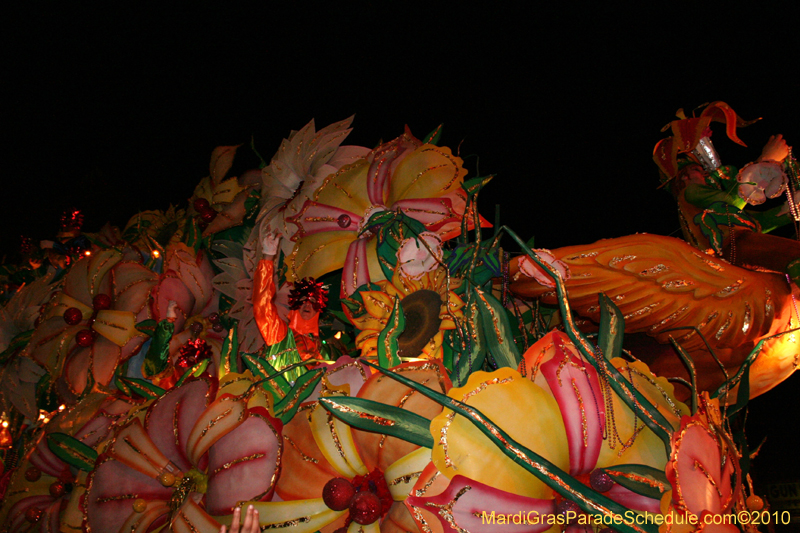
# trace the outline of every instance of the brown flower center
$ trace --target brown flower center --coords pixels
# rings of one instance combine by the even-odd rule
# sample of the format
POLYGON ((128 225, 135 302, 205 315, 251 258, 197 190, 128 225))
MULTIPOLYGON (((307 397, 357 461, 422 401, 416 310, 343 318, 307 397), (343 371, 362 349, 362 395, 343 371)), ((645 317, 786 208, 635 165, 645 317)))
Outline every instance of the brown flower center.
POLYGON ((442 321, 439 315, 442 302, 438 293, 432 290, 422 289, 409 295, 400 302, 405 318, 405 329, 398 339, 398 351, 400 356, 409 357, 419 356, 425 346, 438 332, 442 321))

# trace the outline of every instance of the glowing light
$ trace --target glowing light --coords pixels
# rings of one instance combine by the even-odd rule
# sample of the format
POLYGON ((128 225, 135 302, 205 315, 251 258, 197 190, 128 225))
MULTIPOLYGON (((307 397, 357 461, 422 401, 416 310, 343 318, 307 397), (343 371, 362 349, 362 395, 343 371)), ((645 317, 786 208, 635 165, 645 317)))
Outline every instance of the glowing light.
POLYGON ((2 427, 6 428, 7 426, 8 428, 9 422, 5 420, 4 420, 2 422, 2 427))
POLYGON ((160 257, 160 252, 157 250, 153 250, 152 255, 155 259, 156 258, 160 257))
POLYGON ((58 411, 62 411, 64 410, 66 406, 63 404, 58 407, 58 411))
POLYGON ((87 257, 92 255, 92 254, 91 250, 86 250, 84 253, 85 257, 86 255, 87 257))
POLYGON ((339 339, 341 339, 342 335, 342 333, 341 331, 337 331, 334 336, 334 338, 339 339))

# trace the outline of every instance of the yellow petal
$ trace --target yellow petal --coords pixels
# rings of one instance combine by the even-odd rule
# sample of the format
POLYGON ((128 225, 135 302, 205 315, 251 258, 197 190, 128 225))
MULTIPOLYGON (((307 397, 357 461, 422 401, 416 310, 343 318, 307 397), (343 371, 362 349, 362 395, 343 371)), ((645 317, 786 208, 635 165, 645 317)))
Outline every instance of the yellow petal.
POLYGON ((395 501, 401 501, 405 500, 425 467, 431 462, 431 450, 423 447, 421 447, 396 461, 385 470, 384 476, 392 496, 395 501))
MULTIPOLYGON (((568 447, 562 418, 556 401, 551 395, 510 368, 503 368, 491 373, 476 372, 471 375, 465 387, 452 389, 448 395, 475 407, 518 442, 565 470, 569 468, 568 447)), ((552 490, 509 458, 469 421, 446 409, 431 422, 431 432, 436 443, 432 451, 432 459, 439 470, 449 478, 459 474, 499 489, 532 498, 552 498, 552 490)))
POLYGON ((367 174, 369 167, 369 163, 366 159, 362 159, 344 167, 326 178, 315 194, 314 200, 319 203, 337 207, 351 212, 360 216, 370 207, 371 203, 368 198, 367 187, 367 174))
POLYGON ((356 233, 351 231, 328 231, 305 236, 300 239, 295 246, 293 252, 286 259, 288 267, 287 276, 293 280, 297 280, 307 277, 317 278, 326 273, 342 268, 350 244, 356 237, 356 233))
POLYGON ((111 310, 103 310, 98 312, 96 319, 92 327, 98 333, 110 341, 118 346, 123 347, 134 337, 139 334, 135 327, 135 316, 132 312, 111 310))
POLYGON ((460 187, 466 172, 463 166, 463 162, 459 157, 453 156, 449 148, 426 144, 421 146, 401 161, 396 168, 391 181, 389 198, 386 204, 391 205, 401 199, 424 198, 439 197, 460 187))
POLYGON ((392 312, 394 305, 394 300, 390 295, 384 292, 376 291, 363 291, 362 297, 366 311, 372 316, 386 321, 392 312))
POLYGON ((367 475, 367 470, 360 458, 354 442, 350 426, 335 418, 317 403, 310 413, 309 421, 315 441, 329 463, 340 473, 345 477, 352 478, 358 475, 367 475))
POLYGON ((334 511, 328 508, 320 497, 316 499, 299 500, 280 502, 250 502, 259 513, 259 522, 264 530, 273 531, 290 531, 294 533, 312 533, 323 528, 349 511, 334 511))

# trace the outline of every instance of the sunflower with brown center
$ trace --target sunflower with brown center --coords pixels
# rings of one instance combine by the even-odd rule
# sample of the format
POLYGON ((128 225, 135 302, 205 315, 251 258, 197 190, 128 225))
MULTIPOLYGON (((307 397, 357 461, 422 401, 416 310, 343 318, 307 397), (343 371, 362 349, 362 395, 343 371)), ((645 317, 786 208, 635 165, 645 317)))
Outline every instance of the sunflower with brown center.
POLYGON ((461 280, 456 278, 448 278, 446 269, 441 267, 424 274, 418 279, 410 279, 397 270, 391 280, 383 280, 375 283, 381 290, 361 290, 364 312, 361 316, 349 316, 351 322, 361 331, 356 340, 356 344, 364 357, 377 357, 377 349, 378 337, 387 324, 393 309, 395 300, 399 300, 405 319, 405 329, 398 339, 398 356, 403 357, 413 357, 425 359, 442 359, 443 331, 455 329, 458 321, 463 319, 462 309, 465 303, 452 291, 460 286, 461 280))

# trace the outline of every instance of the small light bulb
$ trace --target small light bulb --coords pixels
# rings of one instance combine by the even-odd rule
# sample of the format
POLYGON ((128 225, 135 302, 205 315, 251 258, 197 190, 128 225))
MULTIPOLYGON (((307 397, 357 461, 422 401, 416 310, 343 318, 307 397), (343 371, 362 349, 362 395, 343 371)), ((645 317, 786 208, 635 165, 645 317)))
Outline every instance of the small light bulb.
POLYGON ((6 428, 7 426, 8 428, 9 422, 5 420, 4 420, 2 423, 2 427, 6 428))
POLYGON ((86 250, 84 253, 85 257, 86 255, 87 257, 92 255, 92 254, 91 250, 86 250))
POLYGON ((63 411, 65 409, 65 405, 63 404, 61 405, 60 405, 58 409, 59 411, 63 411))
POLYGON ((153 250, 152 255, 155 259, 156 258, 160 257, 160 252, 157 250, 153 250))
POLYGON ((341 331, 337 331, 334 336, 334 338, 339 339, 341 339, 342 335, 342 333, 341 331))

